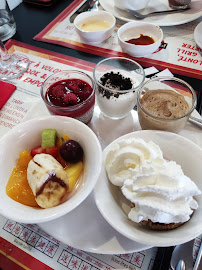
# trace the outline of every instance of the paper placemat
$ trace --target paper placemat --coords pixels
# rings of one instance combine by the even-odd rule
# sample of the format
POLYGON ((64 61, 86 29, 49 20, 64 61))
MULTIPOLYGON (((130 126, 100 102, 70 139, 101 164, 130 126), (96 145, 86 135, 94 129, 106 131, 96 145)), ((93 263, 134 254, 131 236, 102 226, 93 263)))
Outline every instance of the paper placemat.
POLYGON ((35 40, 52 43, 71 48, 89 53, 106 57, 117 56, 122 56, 131 58, 137 61, 145 67, 155 65, 160 71, 168 67, 173 73, 195 78, 202 79, 202 59, 201 54, 202 50, 198 48, 194 40, 194 30, 197 25, 202 19, 202 17, 192 22, 184 24, 183 25, 162 27, 164 34, 163 44, 162 45, 157 52, 146 58, 138 58, 132 57, 127 54, 123 53, 118 43, 117 32, 118 28, 124 23, 117 19, 117 21, 115 29, 111 37, 100 45, 93 46, 82 41, 75 31, 74 24, 70 22, 70 18, 75 12, 86 0, 75 0, 44 29, 34 37, 35 40))

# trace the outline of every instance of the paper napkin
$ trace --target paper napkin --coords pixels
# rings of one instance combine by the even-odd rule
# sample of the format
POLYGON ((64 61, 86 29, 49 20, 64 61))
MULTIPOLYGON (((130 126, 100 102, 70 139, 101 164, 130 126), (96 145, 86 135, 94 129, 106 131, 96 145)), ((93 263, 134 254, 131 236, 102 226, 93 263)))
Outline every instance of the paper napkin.
POLYGON ((15 90, 16 88, 16 86, 6 82, 0 81, 0 109, 2 109, 2 108, 7 101, 15 90))

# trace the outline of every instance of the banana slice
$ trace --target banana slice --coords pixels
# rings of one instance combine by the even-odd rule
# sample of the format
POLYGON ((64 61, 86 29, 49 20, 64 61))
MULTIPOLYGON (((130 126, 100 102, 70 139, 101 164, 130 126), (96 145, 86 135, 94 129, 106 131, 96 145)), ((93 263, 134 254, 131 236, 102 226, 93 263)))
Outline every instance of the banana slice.
POLYGON ((69 187, 69 182, 68 177, 62 166, 53 156, 46 154, 38 154, 33 157, 33 159, 29 162, 27 170, 27 176, 28 182, 31 188, 36 200, 37 204, 43 208, 49 208, 55 206, 59 204, 66 193, 69 187))

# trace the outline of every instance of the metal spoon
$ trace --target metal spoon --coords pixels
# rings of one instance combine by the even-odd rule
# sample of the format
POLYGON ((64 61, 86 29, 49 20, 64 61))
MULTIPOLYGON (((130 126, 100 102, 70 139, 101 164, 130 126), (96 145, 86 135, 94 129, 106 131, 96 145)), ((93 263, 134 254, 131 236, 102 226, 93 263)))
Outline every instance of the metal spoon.
POLYGON ((201 128, 202 128, 202 119, 197 118, 192 116, 190 116, 189 119, 190 122, 196 125, 201 128))
POLYGON ((185 269, 185 264, 183 260, 181 260, 177 263, 176 270, 185 270, 186 268, 185 269))
MULTIPOLYGON (((176 246, 172 254, 171 260, 170 262, 170 266, 172 270, 176 269, 176 267, 180 260, 184 260, 183 261, 186 267, 186 270, 190 270, 193 269, 193 247, 195 239, 194 241, 194 239, 186 243, 176 246)), ((181 262, 179 266, 183 266, 183 264, 181 262)))
POLYGON ((143 19, 150 16, 153 16, 165 14, 182 12, 191 8, 187 7, 186 9, 175 9, 160 11, 153 12, 145 14, 142 14, 136 11, 128 9, 128 12, 133 16, 138 19, 143 19))

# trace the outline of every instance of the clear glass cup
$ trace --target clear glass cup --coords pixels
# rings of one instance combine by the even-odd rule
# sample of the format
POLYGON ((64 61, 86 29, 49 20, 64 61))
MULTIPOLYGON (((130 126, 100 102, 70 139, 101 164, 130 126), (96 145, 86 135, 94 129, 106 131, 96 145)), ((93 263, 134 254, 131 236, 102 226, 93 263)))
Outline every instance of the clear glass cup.
POLYGON ((189 4, 190 6, 191 0, 168 0, 169 4, 170 7, 174 9, 184 9, 188 8, 189 4))
POLYGON ((16 32, 16 24, 13 16, 11 12, 8 4, 6 0, 0 0, 0 40, 3 41, 7 40, 13 36, 16 32))
POLYGON ((88 124, 93 116, 95 100, 95 84, 93 80, 90 76, 83 72, 74 70, 68 70, 64 71, 58 72, 48 77, 44 82, 41 88, 41 96, 47 108, 51 114, 56 115, 71 117, 76 119, 86 124, 88 124), (80 103, 76 104, 77 105, 65 106, 61 106, 55 105, 47 98, 47 94, 50 87, 58 83, 65 82, 66 80, 70 80, 72 79, 77 79, 82 81, 88 84, 92 88, 92 92, 88 98, 80 103))
POLYGON ((134 61, 130 59, 122 57, 111 57, 103 60, 96 65, 93 72, 93 77, 96 83, 96 100, 99 107, 102 113, 109 118, 114 119, 121 119, 128 115, 135 105, 137 100, 137 90, 141 87, 143 83, 145 78, 145 74, 143 69, 141 65, 134 61))
POLYGON ((0 80, 5 80, 3 81, 11 80, 17 78, 23 74, 25 73, 25 72, 28 68, 30 63, 29 58, 25 55, 17 53, 10 54, 7 50, 2 41, 0 39, 0 80))
POLYGON ((138 92, 137 101, 137 107, 139 122, 142 129, 146 130, 162 130, 177 133, 181 131, 184 127, 188 120, 190 115, 196 107, 196 95, 194 89, 186 82, 182 80, 175 77, 159 77, 150 80, 146 82, 138 92), (161 91, 163 91, 166 90, 166 95, 161 91), (158 90, 158 92, 154 91, 158 90), (152 94, 149 96, 148 94, 152 94))
POLYGON ((16 24, 14 20, 14 18, 11 12, 8 4, 6 0, 0 0, 0 80, 11 80, 19 77, 20 76, 28 69, 30 62, 27 56, 20 54, 16 53, 10 54, 5 47, 3 41, 5 41, 12 37, 16 32, 16 24))

